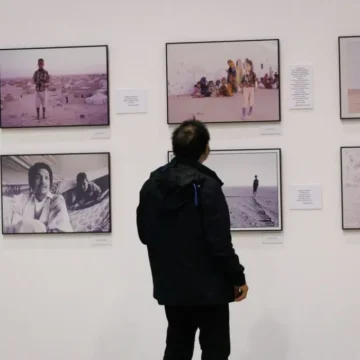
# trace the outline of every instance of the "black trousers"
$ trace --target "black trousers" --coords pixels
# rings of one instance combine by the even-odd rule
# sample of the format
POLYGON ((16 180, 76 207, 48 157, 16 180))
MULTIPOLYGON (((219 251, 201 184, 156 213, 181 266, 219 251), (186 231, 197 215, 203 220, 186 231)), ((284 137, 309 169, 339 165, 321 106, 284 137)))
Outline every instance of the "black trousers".
POLYGON ((194 352, 195 336, 198 329, 199 331, 199 340, 202 352, 202 360, 227 360, 230 355, 231 348, 230 343, 229 305, 201 307, 165 307, 166 314, 168 321, 168 325, 166 345, 164 360, 191 360, 194 352))

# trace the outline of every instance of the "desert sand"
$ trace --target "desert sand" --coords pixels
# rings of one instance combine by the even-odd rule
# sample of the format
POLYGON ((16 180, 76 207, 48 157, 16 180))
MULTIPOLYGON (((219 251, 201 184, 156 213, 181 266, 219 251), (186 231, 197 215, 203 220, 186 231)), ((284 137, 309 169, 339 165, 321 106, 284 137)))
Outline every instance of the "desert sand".
MULTIPOLYGON (((169 96, 168 101, 168 115, 169 123, 179 123, 194 116, 199 120, 209 122, 241 122, 243 102, 243 97, 241 93, 237 93, 232 97, 193 98, 189 95, 169 96)), ((279 89, 257 89, 255 95, 255 103, 252 116, 246 118, 245 121, 264 121, 279 120, 279 89)))
POLYGON ((348 112, 351 113, 360 113, 360 90, 358 89, 349 89, 348 92, 348 112))
POLYGON ((100 125, 105 125, 108 123, 107 84, 106 75, 98 74, 92 75, 52 76, 47 96, 48 102, 46 113, 46 119, 37 120, 35 102, 35 87, 30 78, 2 79, 1 84, 1 123, 2 127, 26 127, 49 126, 100 125))
POLYGON ((250 228, 272 228, 279 227, 279 215, 278 192, 277 187, 267 187, 259 188, 256 199, 253 196, 252 191, 252 187, 224 187, 223 190, 229 207, 231 223, 231 227, 243 229, 250 228))

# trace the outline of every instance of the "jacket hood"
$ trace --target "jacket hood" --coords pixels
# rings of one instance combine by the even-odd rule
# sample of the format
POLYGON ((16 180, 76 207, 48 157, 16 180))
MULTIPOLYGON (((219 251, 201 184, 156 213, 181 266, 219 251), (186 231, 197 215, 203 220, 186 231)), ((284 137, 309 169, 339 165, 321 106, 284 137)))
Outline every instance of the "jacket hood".
POLYGON ((169 210, 175 210, 183 206, 191 201, 197 203, 198 190, 203 184, 207 176, 214 178, 222 185, 222 181, 217 177, 216 173, 198 162, 191 162, 180 160, 175 158, 168 164, 153 172, 150 177, 153 184, 153 193, 158 201, 158 205, 163 208, 169 210))

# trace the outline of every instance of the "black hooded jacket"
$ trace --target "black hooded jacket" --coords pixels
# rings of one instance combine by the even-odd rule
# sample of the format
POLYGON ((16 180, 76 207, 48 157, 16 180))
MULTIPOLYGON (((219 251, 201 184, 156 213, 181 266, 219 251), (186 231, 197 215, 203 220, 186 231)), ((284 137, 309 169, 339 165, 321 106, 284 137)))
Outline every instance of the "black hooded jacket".
POLYGON ((229 211, 226 200, 221 188, 223 184, 214 172, 198 162, 191 162, 175 158, 168 164, 152 172, 140 191, 140 202, 137 209, 137 225, 139 237, 142 243, 147 246, 153 279, 154 291, 154 297, 161 305, 178 306, 201 306, 225 304, 234 301, 234 285, 241 286, 245 284, 244 267, 240 264, 239 259, 234 250, 231 240, 229 211))

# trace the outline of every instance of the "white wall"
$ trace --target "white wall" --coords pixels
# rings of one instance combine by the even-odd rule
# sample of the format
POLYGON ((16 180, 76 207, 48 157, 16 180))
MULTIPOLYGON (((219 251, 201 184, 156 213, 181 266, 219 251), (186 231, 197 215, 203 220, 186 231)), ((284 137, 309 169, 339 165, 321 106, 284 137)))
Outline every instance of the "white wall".
MULTIPOLYGON (((234 244, 245 266, 250 290, 248 299, 243 303, 232 306, 232 359, 253 360, 316 360, 359 359, 360 291, 358 287, 360 268, 360 233, 341 231, 339 146, 360 144, 360 123, 339 121, 337 36, 360 33, 358 22, 360 3, 351 0, 335 1, 294 1, 276 0, 226 4, 215 0, 196 2, 188 0, 122 1, 25 1, 1 0, 0 47, 98 44, 109 43, 112 99, 111 140, 89 140, 89 130, 1 131, 1 152, 112 151, 113 247, 91 247, 92 236, 1 238, 0 247, 0 360, 75 360, 161 359, 163 350, 166 326, 163 310, 152 299, 152 285, 146 252, 137 239, 135 216, 139 188, 151 170, 166 161, 170 133, 166 121, 165 42, 274 37, 281 38, 281 73, 285 73, 286 65, 298 62, 311 62, 315 70, 315 111, 293 113, 286 109, 287 94, 283 83, 283 109, 282 135, 261 137, 256 126, 231 125, 211 126, 213 148, 235 147, 239 148, 279 147, 283 149, 284 223, 284 245, 262 245, 260 234, 234 234, 234 244), (324 210, 315 212, 290 212, 287 205, 289 184, 320 181, 324 191, 324 210), (114 91, 117 86, 130 87, 150 87, 148 115, 119 116, 114 113, 114 91)), ((200 359, 198 347, 195 358, 200 359)))

